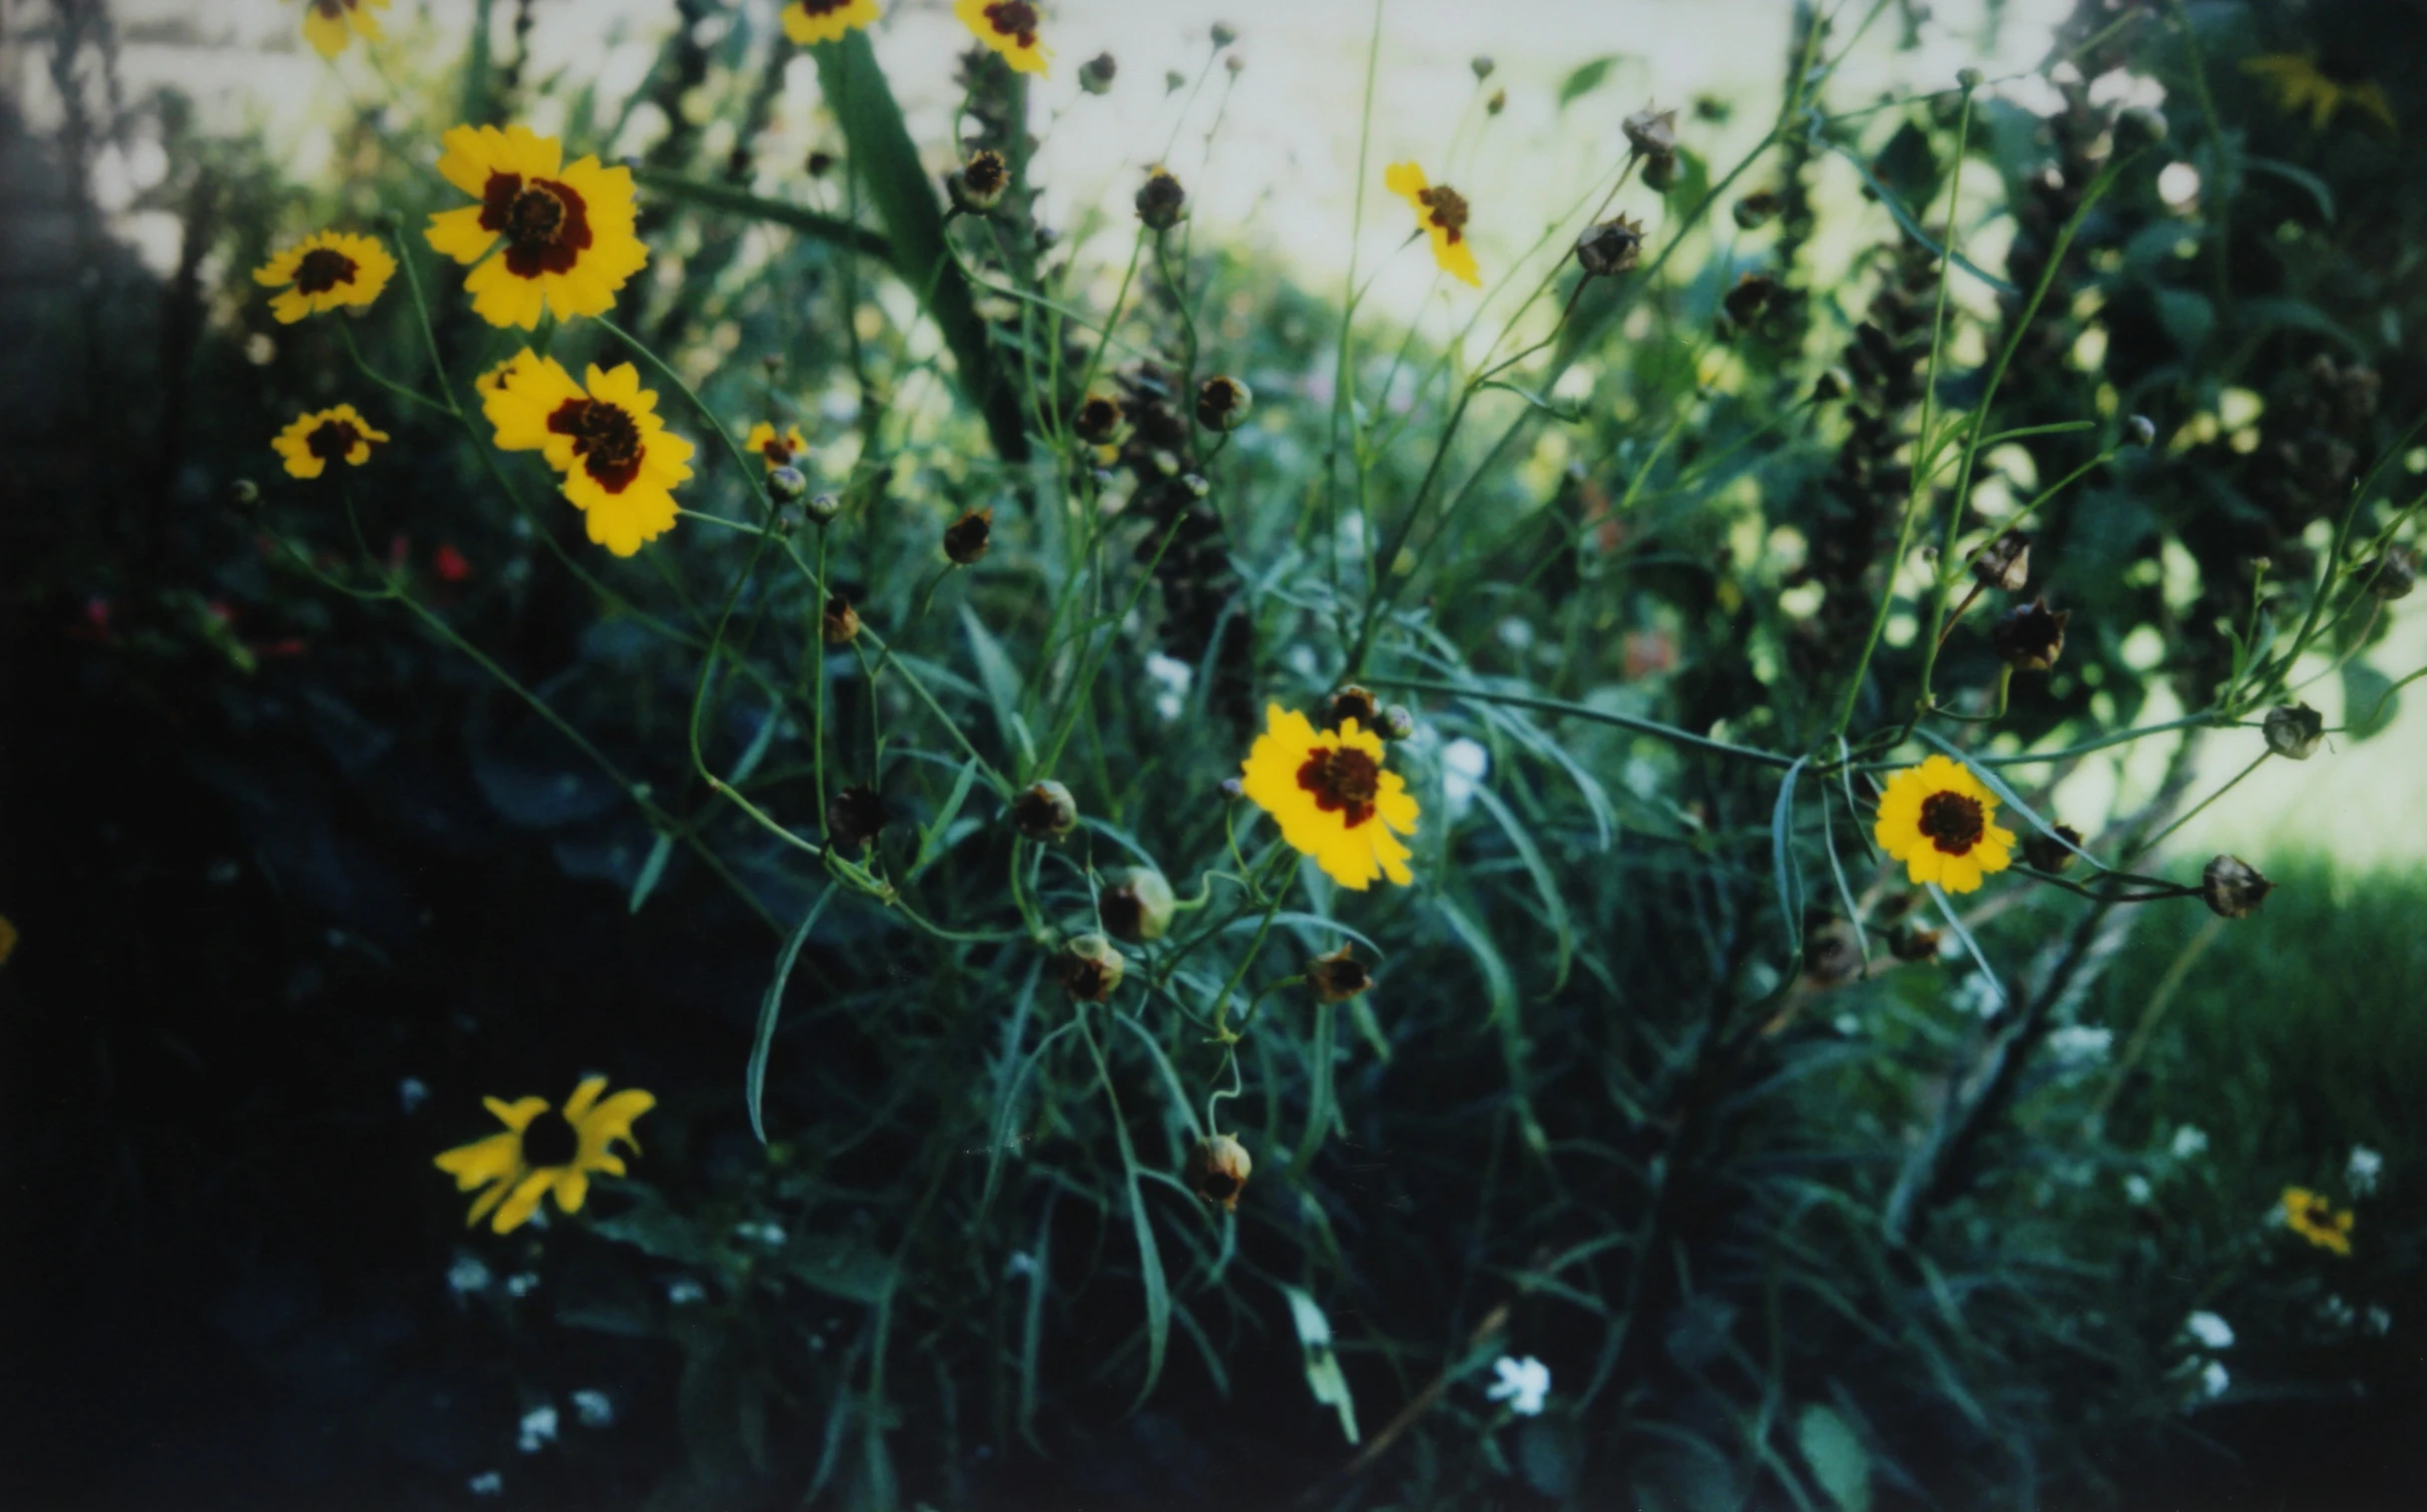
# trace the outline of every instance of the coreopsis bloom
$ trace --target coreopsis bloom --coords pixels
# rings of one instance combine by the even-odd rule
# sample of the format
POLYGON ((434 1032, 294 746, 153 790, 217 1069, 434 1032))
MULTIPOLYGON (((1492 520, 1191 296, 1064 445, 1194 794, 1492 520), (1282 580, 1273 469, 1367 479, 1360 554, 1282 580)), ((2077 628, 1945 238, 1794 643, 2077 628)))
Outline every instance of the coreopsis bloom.
POLYGON ((2322 1195, 2297 1187, 2285 1188, 2280 1200, 2281 1215, 2287 1228, 2311 1244, 2345 1258, 2351 1254, 2350 1236, 2356 1217, 2350 1210, 2336 1210, 2322 1195))
POLYGON ((1401 886, 1412 883, 1408 848, 1396 834, 1414 834, 1420 808, 1399 774, 1383 769, 1384 743, 1352 717, 1319 734, 1302 714, 1268 705, 1266 732, 1258 737, 1242 766, 1242 793, 1275 818, 1285 842, 1310 857, 1341 886, 1363 891, 1378 874, 1401 886))
POLYGON ((2397 126, 2382 87, 2351 64, 2352 60, 2305 54, 2280 53, 2260 55, 2242 61, 2240 70, 2260 80, 2278 109, 2290 114, 2308 110, 2312 131, 2323 132, 2345 105, 2354 106, 2390 130, 2397 126))
POLYGON ((745 439, 745 448, 761 457, 764 470, 770 473, 792 464, 795 458, 806 449, 806 443, 796 426, 789 426, 779 435, 772 424, 763 421, 754 425, 745 439))
POLYGON ((252 273, 257 285, 281 289, 270 301, 271 313, 281 323, 294 323, 309 315, 343 307, 365 307, 375 299, 395 270, 396 263, 381 244, 372 238, 322 231, 279 252, 252 273))
POLYGON ((460 1192, 481 1191, 468 1213, 467 1228, 492 1215, 493 1232, 506 1235, 526 1223, 551 1191, 565 1214, 578 1213, 585 1204, 592 1172, 622 1177, 627 1167, 613 1148, 620 1142, 640 1152, 631 1126, 656 1104, 652 1093, 632 1088, 606 1097, 607 1077, 586 1077, 558 1112, 540 1097, 527 1096, 510 1104, 491 1096, 483 1102, 506 1130, 436 1156, 434 1165, 455 1177, 460 1192))
POLYGON ((849 32, 869 28, 882 15, 879 0, 785 0, 781 10, 781 23, 787 37, 796 44, 807 46, 837 41, 849 32))
POLYGON ((1472 286, 1481 286, 1480 273, 1465 233, 1470 211, 1465 198, 1447 186, 1431 186, 1419 165, 1410 161, 1389 166, 1385 176, 1386 189, 1408 201, 1418 215, 1420 228, 1429 236, 1438 267, 1472 286))
POLYGON ((381 40, 382 34, 378 22, 369 12, 388 8, 389 0, 306 0, 301 31, 306 41, 325 58, 333 59, 347 49, 355 33, 370 41, 381 40))
POLYGON ((494 325, 535 328, 544 306, 560 318, 605 313, 613 304, 617 290, 648 262, 648 252, 635 233, 635 189, 628 169, 603 167, 594 155, 562 167, 562 143, 519 126, 459 126, 445 133, 439 172, 480 204, 432 215, 425 237, 432 249, 465 264, 477 264, 465 280, 477 313, 494 325))
POLYGON ((272 446, 284 460, 285 470, 293 477, 307 479, 319 477, 330 462, 341 461, 358 466, 369 459, 374 444, 390 441, 389 435, 375 429, 348 403, 327 409, 302 413, 273 439, 272 446))
POLYGON ((1873 837, 1892 858, 1905 862, 1912 884, 1936 883, 1952 894, 1978 890, 1985 874, 2008 868, 2017 842, 2013 833, 1995 824, 1998 798, 1965 766, 1946 757, 1935 756, 1891 777, 1880 799, 1873 837))
POLYGON ((988 48, 999 54, 1014 71, 1042 75, 1048 72, 1052 50, 1043 47, 1039 39, 1040 9, 1026 0, 955 0, 954 13, 988 48))
POLYGON ((630 362, 605 370, 592 363, 579 384, 559 363, 526 350, 475 380, 501 450, 539 450, 562 475, 565 498, 585 512, 588 538, 620 556, 633 556, 642 544, 672 529, 679 512, 671 488, 690 479, 693 443, 667 431, 655 412, 657 394, 641 386, 638 371, 630 362))

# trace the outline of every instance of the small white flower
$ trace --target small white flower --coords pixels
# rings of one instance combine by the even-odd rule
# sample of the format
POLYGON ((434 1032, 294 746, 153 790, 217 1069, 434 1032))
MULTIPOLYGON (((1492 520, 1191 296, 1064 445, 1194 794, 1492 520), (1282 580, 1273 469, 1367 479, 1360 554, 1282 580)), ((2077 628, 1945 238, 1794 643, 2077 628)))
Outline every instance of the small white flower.
POLYGON ((493 1275, 489 1267, 476 1256, 468 1252, 458 1252, 446 1274, 447 1283, 460 1304, 471 1295, 487 1289, 493 1282, 493 1275))
POLYGON ((518 1448, 525 1454, 537 1453, 546 1444, 555 1440, 559 1430, 559 1413, 554 1405, 544 1403, 521 1416, 519 1427, 518 1448))
POLYGON ((2003 1001, 1997 985, 1988 974, 1974 970, 1964 977, 1952 993, 1952 1004, 1958 1011, 1985 1018, 1996 1014, 2003 1001))
POLYGON ((580 1389, 571 1393, 571 1401, 575 1409, 577 1422, 585 1428, 600 1429, 613 1425, 615 1414, 612 1400, 604 1391, 596 1389, 580 1389))
POLYGON ((494 1497, 502 1495, 504 1489, 502 1476, 493 1470, 483 1472, 470 1478, 466 1484, 467 1491, 475 1497, 494 1497))
POLYGON ((426 1102, 430 1094, 428 1086, 419 1079, 407 1076, 398 1083, 398 1099, 401 1111, 406 1116, 411 1116, 426 1102))
POLYGON ((1145 660, 1145 671, 1158 690, 1155 697, 1155 706, 1158 716, 1166 723, 1176 722, 1185 711, 1188 696, 1194 680, 1194 669, 1189 663, 1154 651, 1145 660))
POLYGON ((2172 1141, 2171 1153, 2178 1160, 2189 1160, 2205 1154, 2209 1145, 2208 1135, 2196 1126, 2183 1125, 2177 1131, 2172 1141))
POLYGON ((1461 737, 1448 743, 1440 754, 1444 797, 1453 815, 1462 814, 1472 801, 1474 791, 1489 770, 1490 760, 1487 749, 1471 739, 1461 737))
POLYGON ((2147 1205, 2152 1199, 2154 1192, 2152 1185, 2145 1177, 2136 1174, 2126 1177, 2124 1184, 2124 1189, 2129 1201, 2136 1206, 2147 1205))
POLYGON ((2190 1313, 2185 1323, 2185 1329, 2202 1344, 2211 1349, 2221 1349, 2231 1346, 2235 1340, 2234 1331, 2226 1320, 2213 1311, 2201 1310, 2190 1313))
POLYGON ((2384 1164, 2381 1154, 2365 1146, 2355 1146, 2351 1151, 2346 1169, 2346 1180, 2353 1196, 2369 1196, 2375 1189, 2384 1164))
POLYGON ((1496 628, 1497 638, 1510 650, 1522 653, 1534 645, 1535 631, 1531 623, 1520 617, 1512 616, 1501 621, 1496 628))
POLYGON ((525 1271, 509 1276, 504 1283, 505 1289, 510 1296, 519 1298, 527 1295, 540 1284, 540 1278, 536 1273, 525 1271))
POLYGON ((2049 1049, 2060 1061, 2076 1064, 2095 1064, 2105 1061, 2111 1049, 2114 1036, 2113 1030, 2105 1027, 2067 1026, 2055 1030, 2048 1037, 2049 1049))
POLYGON ((2204 1395, 2211 1399, 2222 1395, 2229 1385, 2229 1373, 2221 1363, 2212 1359, 2205 1362, 2200 1373, 2200 1384, 2204 1395))
POLYGON ((2380 1304, 2371 1303, 2367 1307, 2363 1315, 2363 1325, 2367 1333, 2374 1336, 2382 1336, 2389 1332, 2392 1320, 2389 1309, 2380 1304))
POLYGON ((1025 1251, 1014 1251, 1007 1259, 1004 1275, 1006 1279, 1011 1279, 1033 1275, 1037 1268, 1034 1258, 1025 1251))
POLYGON ((1486 1389, 1487 1399, 1507 1401, 1511 1411, 1519 1415, 1537 1415, 1543 1410, 1551 1381, 1550 1370, 1539 1359, 1529 1355, 1521 1359, 1503 1356, 1494 1363, 1498 1381, 1486 1389))
POLYGON ((785 1230, 777 1224, 744 1222, 734 1226, 731 1232, 735 1239, 753 1242, 770 1249, 777 1249, 783 1246, 787 1238, 785 1230))
POLYGON ((671 1305, 681 1306, 698 1303, 705 1300, 707 1294, 704 1286, 696 1280, 689 1277, 678 1277, 666 1283, 667 1298, 671 1305))

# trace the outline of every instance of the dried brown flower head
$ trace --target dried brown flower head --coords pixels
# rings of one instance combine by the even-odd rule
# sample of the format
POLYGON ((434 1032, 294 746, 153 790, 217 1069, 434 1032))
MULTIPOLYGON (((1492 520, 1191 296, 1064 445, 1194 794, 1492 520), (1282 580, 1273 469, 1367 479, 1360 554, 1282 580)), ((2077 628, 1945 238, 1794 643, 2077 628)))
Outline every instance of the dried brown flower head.
POLYGON ((985 557, 990 549, 993 510, 989 507, 967 512, 943 533, 943 546, 948 559, 959 566, 972 566, 985 557))

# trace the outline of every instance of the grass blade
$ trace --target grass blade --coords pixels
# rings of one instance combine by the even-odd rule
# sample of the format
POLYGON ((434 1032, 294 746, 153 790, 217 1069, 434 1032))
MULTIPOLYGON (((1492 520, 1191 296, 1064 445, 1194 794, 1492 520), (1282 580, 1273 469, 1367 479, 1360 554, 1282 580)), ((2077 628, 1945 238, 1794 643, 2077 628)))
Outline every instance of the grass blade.
POLYGON ((837 884, 830 883, 783 942, 772 978, 763 995, 745 1077, 745 1097, 751 1128, 763 1146, 767 1141, 762 1115, 763 1083, 784 990, 804 942, 835 893, 837 884))

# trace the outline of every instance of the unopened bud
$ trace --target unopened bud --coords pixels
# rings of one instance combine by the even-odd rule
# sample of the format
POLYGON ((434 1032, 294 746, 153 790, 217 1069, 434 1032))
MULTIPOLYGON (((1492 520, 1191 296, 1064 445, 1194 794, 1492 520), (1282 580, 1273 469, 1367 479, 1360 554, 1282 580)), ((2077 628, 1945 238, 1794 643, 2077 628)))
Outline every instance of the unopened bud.
POLYGON ((1104 935, 1087 933, 1069 941, 1058 959, 1058 973, 1065 990, 1076 1000, 1101 1003, 1109 1000, 1120 985, 1126 972, 1126 959, 1104 935))
POLYGON ((1394 704, 1383 708, 1376 730, 1384 740, 1396 742, 1411 739, 1415 732, 1415 722, 1411 712, 1404 706, 1394 704))
POLYGON ((1959 87, 1966 92, 1978 90, 1984 82, 1984 76, 1981 70, 1976 67, 1961 68, 1956 76, 1959 87))
POLYGON ((1247 385, 1235 378, 1225 375, 1214 375, 1201 384, 1196 403, 1196 413, 1199 423, 1213 430, 1225 433, 1236 430, 1246 419, 1252 407, 1253 395, 1247 385))
POLYGON ((830 493, 819 493, 807 499, 804 505, 805 514, 812 523, 823 526, 837 518, 841 510, 841 503, 837 496, 830 493))
POLYGON ((2229 855, 2218 855, 2207 864, 2202 873, 2201 896, 2208 907, 2221 918, 2234 919, 2245 917, 2259 907, 2274 885, 2244 861, 2229 855))
POLYGON ((985 557, 990 549, 993 510, 989 507, 966 513, 943 533, 943 548, 949 560, 960 567, 972 566, 985 557))
POLYGON ((1591 226, 1580 236, 1576 246, 1576 257, 1587 277, 1619 274, 1633 269, 1639 263, 1643 238, 1641 225, 1623 216, 1591 226))
POLYGON ((1165 233, 1177 225, 1182 216, 1187 196, 1179 181, 1166 169, 1159 166, 1152 170, 1146 183, 1135 196, 1135 208, 1140 221, 1151 230, 1165 233))
POLYGON ((1674 154, 1655 154, 1645 158, 1641 176, 1645 186, 1656 193, 1666 196, 1675 185, 1679 168, 1678 157, 1674 154))
POLYGON ((2295 760, 2307 760, 2321 744, 2324 731, 2322 716, 2303 703, 2292 706, 2277 706, 2264 716, 2263 734, 2270 753, 2295 760))
POLYGON ((1252 1161, 1247 1151, 1235 1138, 1225 1134, 1215 1134, 1199 1141, 1191 1150, 1185 1169, 1189 1186, 1204 1200, 1219 1204, 1226 1212, 1235 1212, 1238 1199, 1251 1175, 1252 1161))
POLYGON ((2157 438, 2156 424, 2149 417, 2135 413, 2127 418, 2124 425, 2124 435, 2131 444, 2142 447, 2152 446, 2157 438))
POLYGON ((1144 867, 1129 867, 1107 872, 1107 885, 1098 897, 1098 915, 1106 930, 1117 939, 1133 943, 1145 943, 1160 939, 1167 933, 1175 914, 1176 898, 1166 878, 1160 872, 1144 867))
POLYGON ((2043 595, 2028 605, 2014 607, 1993 624, 1991 634, 1993 649, 1999 658, 2018 671, 2044 672, 2052 668, 2061 656, 2070 611, 2050 611, 2043 595))
POLYGON ((1244 796, 1243 780, 1235 775, 1224 779, 1217 786, 1217 792, 1225 801, 1236 801, 1244 796))
POLYGON ((1897 927, 1888 934, 1889 951, 1898 959, 1908 962, 1919 962, 1937 959, 1943 940, 1942 931, 1907 922, 1897 927))
POLYGON ((1506 89, 1498 89, 1487 99, 1485 107, 1487 116, 1496 117, 1505 110, 1507 99, 1506 89))
POLYGON ((1317 957, 1307 963, 1305 975, 1309 989, 1319 1001, 1342 1002, 1363 994, 1371 987, 1371 977, 1366 967, 1353 958, 1350 947, 1344 945, 1337 950, 1317 957))
POLYGON ((260 505, 261 495, 256 482, 247 478, 239 478, 229 483, 226 493, 227 502, 235 509, 245 511, 256 509, 260 505))
POLYGON ((1077 827, 1079 816, 1075 799, 1066 785, 1051 779, 1044 779, 1033 783, 1015 795, 1010 808, 1014 825, 1023 835, 1036 840, 1054 839, 1069 834, 1077 827))
POLYGON ((1488 79, 1496 69, 1495 60, 1487 55, 1478 55, 1470 60, 1470 68, 1479 83, 1488 79))
POLYGON ((1749 323, 1767 306, 1779 289, 1775 278, 1763 273, 1748 272, 1741 275, 1721 300, 1728 318, 1740 325, 1749 323))
POLYGON ((2008 530, 1984 548, 1972 566, 1973 577, 1981 586, 2011 593, 2020 591, 2028 580, 2031 538, 2020 531, 2008 530))
POLYGON ((807 479, 798 469, 787 464, 769 471, 765 477, 765 487, 770 497, 780 504, 788 504, 798 501, 806 494, 808 486, 807 479))
POLYGON ((1211 27, 1211 38, 1214 46, 1217 49, 1226 47, 1236 40, 1237 33, 1232 27, 1224 23, 1216 22, 1211 27))
POLYGON ((1363 730, 1372 731, 1378 722, 1379 703, 1368 690, 1353 684, 1343 686, 1327 697, 1321 709, 1321 729, 1338 730, 1352 720, 1363 730))
POLYGON ((1117 74, 1117 62, 1111 53, 1105 52, 1080 66, 1079 81, 1086 93, 1101 96, 1108 92, 1117 74))

